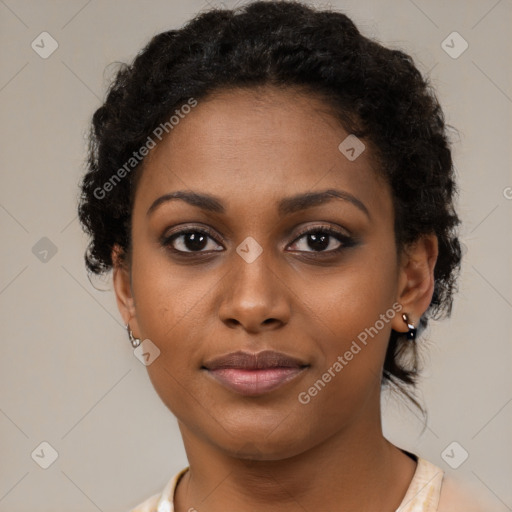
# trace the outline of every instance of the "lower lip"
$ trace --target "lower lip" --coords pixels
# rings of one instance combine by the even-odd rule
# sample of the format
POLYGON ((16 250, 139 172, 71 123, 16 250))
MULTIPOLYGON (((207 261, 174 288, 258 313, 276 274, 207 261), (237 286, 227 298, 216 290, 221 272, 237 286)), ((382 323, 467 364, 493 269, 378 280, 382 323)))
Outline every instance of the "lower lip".
POLYGON ((208 373, 219 382, 228 388, 243 395, 250 396, 255 396, 264 394, 274 390, 298 376, 305 368, 294 367, 290 368, 273 368, 250 370, 228 368, 212 370, 208 370, 208 373))

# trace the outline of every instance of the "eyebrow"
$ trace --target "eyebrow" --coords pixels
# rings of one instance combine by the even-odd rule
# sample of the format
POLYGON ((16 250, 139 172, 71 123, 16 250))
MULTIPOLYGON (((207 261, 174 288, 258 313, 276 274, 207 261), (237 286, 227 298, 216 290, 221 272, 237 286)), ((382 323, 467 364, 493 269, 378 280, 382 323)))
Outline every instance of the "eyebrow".
MULTIPOLYGON (((367 218, 371 218, 368 208, 357 198, 348 192, 334 189, 329 189, 319 192, 310 192, 297 195, 282 199, 277 203, 279 217, 324 204, 335 199, 339 199, 350 203, 366 214, 367 218)), ((225 214, 226 210, 222 202, 218 197, 208 194, 186 191, 178 191, 166 194, 158 198, 152 203, 147 212, 147 216, 151 215, 158 207, 164 203, 174 200, 182 200, 191 205, 213 213, 225 214)))

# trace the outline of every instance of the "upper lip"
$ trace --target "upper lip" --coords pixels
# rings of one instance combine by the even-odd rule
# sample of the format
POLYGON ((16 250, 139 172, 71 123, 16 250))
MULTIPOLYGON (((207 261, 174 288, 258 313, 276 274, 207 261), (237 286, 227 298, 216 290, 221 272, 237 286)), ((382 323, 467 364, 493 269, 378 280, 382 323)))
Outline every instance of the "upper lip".
POLYGON ((282 367, 295 368, 308 366, 306 363, 296 358, 283 353, 270 350, 266 350, 256 353, 241 351, 234 352, 211 359, 205 362, 203 366, 209 370, 224 369, 262 369, 282 367))

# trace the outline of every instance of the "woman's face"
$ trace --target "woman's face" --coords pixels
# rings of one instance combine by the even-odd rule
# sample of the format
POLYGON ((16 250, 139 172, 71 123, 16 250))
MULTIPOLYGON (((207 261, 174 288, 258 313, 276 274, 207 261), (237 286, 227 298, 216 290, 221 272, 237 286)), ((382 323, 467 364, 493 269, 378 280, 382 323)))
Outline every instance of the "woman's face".
POLYGON ((398 303, 404 305, 411 295, 408 274, 397 259, 393 226, 394 217, 390 191, 373 170, 370 145, 360 154, 339 146, 349 134, 326 112, 320 101, 283 90, 266 88, 260 97, 250 90, 225 91, 197 104, 149 154, 137 190, 133 209, 131 283, 126 272, 115 271, 116 292, 121 313, 137 337, 151 340, 161 353, 147 368, 156 391, 187 432, 227 453, 275 459, 296 455, 351 426, 378 425, 381 373, 391 328, 406 332, 398 303), (270 370, 213 370, 210 360, 238 351, 257 353, 268 349, 300 360, 299 366, 270 370), (158 199, 180 191, 182 198, 158 199))

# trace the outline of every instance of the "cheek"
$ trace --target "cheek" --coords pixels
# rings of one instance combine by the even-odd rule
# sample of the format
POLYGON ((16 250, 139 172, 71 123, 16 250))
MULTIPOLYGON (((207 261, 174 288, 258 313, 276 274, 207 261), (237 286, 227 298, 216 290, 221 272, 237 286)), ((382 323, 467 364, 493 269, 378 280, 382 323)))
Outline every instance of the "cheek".
POLYGON ((307 292, 309 310, 314 310, 318 326, 327 334, 318 338, 322 356, 308 383, 316 388, 318 395, 314 399, 338 410, 340 414, 348 410, 354 410, 363 399, 380 387, 381 373, 391 329, 391 322, 397 312, 393 307, 396 287, 395 258, 394 247, 390 246, 388 251, 366 251, 353 263, 344 267, 343 272, 318 281, 314 292, 307 292))
MULTIPOLYGON (((324 326, 335 340, 339 340, 339 345, 335 343, 329 345, 336 350, 340 349, 366 329, 373 325, 392 306, 395 299, 397 282, 396 263, 394 248, 388 243, 387 250, 379 250, 368 247, 358 252, 338 271, 331 271, 303 288, 300 293, 300 297, 306 297, 310 309, 314 311, 315 315, 319 320, 319 324, 324 326)), ((384 328, 378 330, 390 330, 389 321, 384 328)), ((371 246, 378 247, 376 242, 371 246)))
POLYGON ((160 355, 146 368, 155 389, 165 404, 174 412, 189 410, 192 397, 186 390, 192 390, 194 383, 192 377, 199 367, 207 347, 208 333, 212 331, 212 314, 207 311, 219 277, 212 272, 188 269, 180 271, 173 267, 160 255, 150 256, 149 251, 145 254, 134 255, 132 271, 133 289, 136 300, 137 323, 142 337, 150 339, 160 350, 160 355))
POLYGON ((149 249, 134 255, 132 271, 133 289, 136 302, 137 321, 143 335, 165 346, 170 345, 176 345, 176 341, 188 338, 181 336, 185 329, 188 333, 188 337, 192 334, 189 330, 200 327, 194 322, 196 314, 204 305, 208 299, 208 293, 214 283, 213 276, 197 267, 193 268, 189 267, 180 268, 169 261, 164 252, 149 249))

